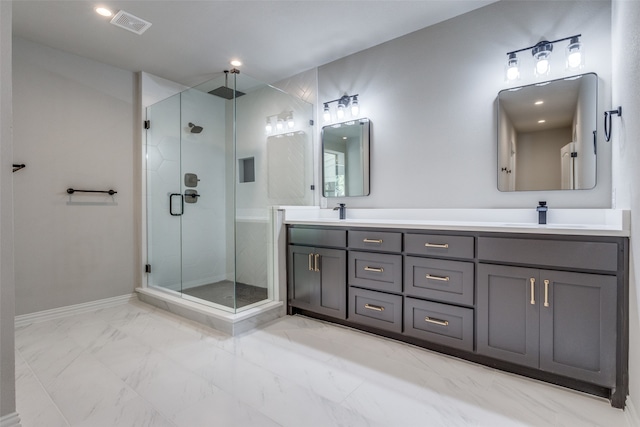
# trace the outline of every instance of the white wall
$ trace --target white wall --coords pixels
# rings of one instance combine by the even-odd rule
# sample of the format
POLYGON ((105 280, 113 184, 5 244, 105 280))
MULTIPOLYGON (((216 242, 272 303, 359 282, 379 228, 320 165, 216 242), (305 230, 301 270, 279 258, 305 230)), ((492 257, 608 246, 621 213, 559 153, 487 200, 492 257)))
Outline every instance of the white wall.
POLYGON ((637 411, 640 410, 640 293, 638 287, 640 283, 640 205, 640 124, 640 114, 640 54, 640 1, 613 0, 612 12, 613 81, 612 86, 612 103, 604 106, 605 110, 623 106, 622 118, 614 117, 612 121, 613 169, 613 183, 615 203, 618 208, 632 209, 631 253, 630 260, 630 331, 630 350, 629 354, 630 368, 630 400, 637 411))
MULTIPOLYGON (((596 189, 576 192, 534 192, 502 193, 497 190, 497 124, 496 101, 498 92, 508 86, 503 79, 506 52, 533 45, 543 37, 552 40, 580 33, 588 54, 584 72, 596 72, 600 78, 599 87, 600 110, 608 103, 611 78, 610 64, 611 26, 610 3, 606 1, 571 2, 546 1, 524 2, 515 1, 496 3, 325 65, 318 69, 319 89, 318 105, 346 94, 360 94, 361 114, 372 119, 371 178, 371 196, 343 199, 349 207, 386 208, 447 208, 536 207, 538 200, 547 200, 549 207, 610 207, 610 145, 599 138, 599 155, 598 182, 596 189)), ((552 55, 552 71, 549 80, 575 74, 564 69, 563 44, 558 44, 558 52, 552 55)), ((534 83, 531 54, 522 58, 521 85, 534 83)), ((331 199, 328 205, 334 205, 339 200, 331 199)), ((599 136, 602 124, 598 122, 599 136)))
POLYGON ((561 148, 571 141, 571 127, 565 127, 543 131, 519 133, 517 137, 516 150, 516 163, 519 165, 516 172, 516 190, 528 190, 536 188, 546 188, 561 189, 561 148))
POLYGON ((135 134, 133 121, 138 115, 134 106, 136 90, 134 73, 17 38, 13 42, 14 161, 28 166, 14 176, 16 313, 23 314, 127 294, 133 292, 140 268, 134 215, 136 191, 134 184, 135 134), (70 187, 93 190, 116 189, 117 195, 68 195, 65 190, 70 187))
POLYGON ((13 161, 12 146, 12 48, 11 44, 12 32, 12 3, 1 1, 0 6, 0 321, 0 423, 10 425, 12 416, 16 409, 15 395, 14 302, 13 232, 12 228, 13 212, 12 165, 13 161))

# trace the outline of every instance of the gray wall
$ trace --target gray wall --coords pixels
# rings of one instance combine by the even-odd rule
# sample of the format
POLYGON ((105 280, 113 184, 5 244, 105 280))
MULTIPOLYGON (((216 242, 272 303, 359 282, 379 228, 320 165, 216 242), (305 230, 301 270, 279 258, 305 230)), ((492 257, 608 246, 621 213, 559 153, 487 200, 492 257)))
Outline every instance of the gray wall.
POLYGON ((11 2, 0 1, 0 8, 0 319, 0 419, 4 420, 15 412, 15 393, 14 312, 13 234, 12 225, 13 218, 12 171, 10 167, 12 163, 12 50, 11 42, 12 24, 12 7, 11 2))
MULTIPOLYGON (((611 18, 609 2, 595 1, 582 2, 556 1, 514 2, 499 2, 322 66, 318 69, 319 89, 318 105, 347 93, 359 93, 362 114, 372 119, 371 193, 369 197, 346 199, 347 206, 374 208, 404 207, 409 208, 458 208, 535 207, 538 200, 547 200, 550 207, 609 207, 611 186, 610 145, 600 136, 598 143, 599 165, 596 189, 576 192, 535 192, 501 193, 497 190, 496 99, 499 91, 509 86, 504 80, 506 52, 536 44, 542 37, 552 40, 580 33, 587 50, 587 62, 583 72, 596 72, 599 76, 600 109, 609 106, 611 73, 611 18)), ((553 56, 550 80, 574 74, 564 69, 564 44, 559 44, 553 56)), ((532 55, 525 51, 520 85, 534 83, 532 55)), ((327 204, 331 206, 339 201, 332 199, 327 204)))
POLYGON ((630 398, 637 412, 640 408, 640 293, 638 287, 640 280, 640 228, 636 225, 640 223, 640 139, 640 100, 637 96, 640 92, 640 31, 637 26, 640 21, 640 1, 613 1, 612 17, 613 59, 612 107, 623 106, 623 117, 613 119, 612 139, 613 151, 613 175, 614 197, 617 208, 632 210, 632 223, 630 267, 630 351, 629 355, 630 365, 630 398))
POLYGON ((134 179, 134 127, 136 90, 134 73, 20 39, 14 39, 13 50, 14 161, 27 164, 27 168, 14 175, 15 242, 16 314, 23 314, 127 294, 134 291, 139 266, 137 229, 134 222, 135 206, 140 204, 134 179), (113 198, 107 195, 75 195, 70 197, 65 193, 68 187, 103 190, 112 188, 119 192, 113 198))

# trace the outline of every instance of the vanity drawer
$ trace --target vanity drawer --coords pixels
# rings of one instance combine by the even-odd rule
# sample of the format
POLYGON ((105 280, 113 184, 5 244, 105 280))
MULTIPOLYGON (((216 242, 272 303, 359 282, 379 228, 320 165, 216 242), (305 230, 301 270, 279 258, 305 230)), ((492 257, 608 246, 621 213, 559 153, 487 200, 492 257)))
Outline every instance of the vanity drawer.
POLYGON ((405 301, 404 323, 405 335, 425 340, 431 342, 471 352, 473 351, 474 317, 473 309, 454 306, 432 302, 419 300, 407 297, 405 301))
POLYGON ((329 229, 289 227, 289 243, 294 244, 315 246, 346 247, 346 230, 329 229))
POLYGON ((402 255, 397 255, 352 251, 348 251, 349 269, 349 285, 358 286, 370 289, 391 292, 402 292, 402 255))
POLYGON ((402 331, 402 297, 398 295, 394 295, 373 291, 351 287, 349 290, 349 320, 364 325, 399 333, 402 331))
POLYGON ((473 259, 474 255, 474 238, 470 236, 460 236, 432 234, 405 234, 405 252, 411 254, 457 258, 473 259))
POLYGON ((478 241, 478 259, 485 261, 496 261, 504 263, 512 263, 539 266, 545 266, 584 269, 592 270, 617 271, 618 244, 606 242, 571 241, 507 238, 480 237, 478 241))
POLYGON ((402 252, 402 234, 395 232, 383 232, 372 230, 369 231, 349 231, 348 236, 348 244, 350 249, 361 249, 390 252, 402 252))
POLYGON ((470 262, 445 260, 429 258, 423 258, 407 256, 405 260, 405 293, 412 296, 465 305, 472 306, 474 301, 474 264, 470 262))

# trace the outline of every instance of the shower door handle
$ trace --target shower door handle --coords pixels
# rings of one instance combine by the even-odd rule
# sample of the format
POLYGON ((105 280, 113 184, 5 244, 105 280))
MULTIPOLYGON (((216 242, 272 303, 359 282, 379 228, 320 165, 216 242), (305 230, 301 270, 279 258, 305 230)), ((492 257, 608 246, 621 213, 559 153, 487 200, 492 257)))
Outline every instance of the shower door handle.
POLYGON ((169 209, 170 215, 175 216, 179 216, 183 215, 184 211, 184 198, 182 194, 180 193, 171 193, 169 197, 170 197, 170 204, 169 209), (180 213, 173 213, 173 200, 174 196, 179 196, 181 201, 181 206, 180 213))

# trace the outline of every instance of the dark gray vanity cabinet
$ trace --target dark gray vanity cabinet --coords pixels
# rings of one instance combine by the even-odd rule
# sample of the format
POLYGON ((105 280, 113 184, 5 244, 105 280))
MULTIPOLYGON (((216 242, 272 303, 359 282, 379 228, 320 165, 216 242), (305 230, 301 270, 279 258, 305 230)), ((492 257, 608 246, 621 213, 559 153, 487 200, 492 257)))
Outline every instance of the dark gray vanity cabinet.
POLYGON ((288 229, 288 293, 289 313, 301 313, 353 327, 494 367, 609 398, 613 407, 623 408, 628 391, 628 242, 627 237, 401 229, 375 229, 290 225, 288 229))
POLYGON ((402 294, 402 258, 401 251, 402 233, 396 232, 386 232, 375 230, 355 231, 348 231, 348 281, 349 287, 348 320, 358 324, 397 333, 402 333, 403 298, 402 294))
POLYGON ((301 243, 289 245, 288 255, 289 259, 288 272, 288 302, 290 306, 333 317, 339 319, 346 319, 346 250, 326 247, 310 246, 304 246, 308 244, 319 243, 329 246, 346 246, 346 232, 342 230, 289 229, 289 243, 301 243))
MULTIPOLYGON (((546 241, 541 245, 553 251, 557 243, 565 249, 568 244, 575 249, 549 261, 554 267, 565 266, 578 270, 587 266, 583 258, 574 256, 587 246, 598 259, 598 268, 613 269, 612 274, 599 274, 479 263, 477 278, 477 353, 487 356, 608 387, 614 387, 616 382, 617 287, 616 268, 616 245, 575 242, 546 241)), ((528 263, 535 261, 539 263, 549 256, 548 252, 538 253, 538 249, 525 258, 508 250, 515 246, 538 247, 533 240, 480 238, 479 257, 495 258, 492 254, 506 252, 503 256, 511 262, 528 263)))

